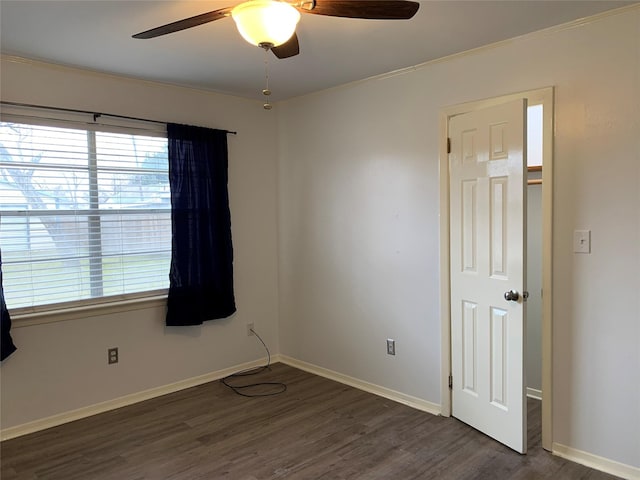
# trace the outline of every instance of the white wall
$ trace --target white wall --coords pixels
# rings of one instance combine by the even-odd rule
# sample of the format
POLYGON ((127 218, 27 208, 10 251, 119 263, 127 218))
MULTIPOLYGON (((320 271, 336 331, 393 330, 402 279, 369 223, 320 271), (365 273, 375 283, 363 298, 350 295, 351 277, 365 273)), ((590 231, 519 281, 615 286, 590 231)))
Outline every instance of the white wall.
MULTIPOLYGON (((529 296, 526 306, 526 387, 538 392, 531 392, 537 395, 542 391, 542 326, 543 314, 542 291, 543 237, 542 184, 532 184, 527 186, 527 269, 526 286, 529 296)), ((543 131, 543 105, 528 106, 527 113, 527 166, 542 166, 545 141, 543 131)), ((527 180, 542 180, 542 171, 533 172, 529 171, 527 180)))
MULTIPOLYGON (((527 189, 527 290, 529 294, 526 309, 526 358, 525 362, 526 370, 526 386, 531 389, 542 391, 542 385, 542 258, 542 185, 529 185, 527 189)), ((537 177, 542 176, 537 172, 537 177)), ((531 172, 528 178, 532 178, 531 172)))
POLYGON ((554 443, 636 467, 640 467, 640 275, 640 158, 640 8, 559 29, 542 32, 432 64, 284 102, 279 111, 280 157, 280 259, 281 353, 313 364, 439 404, 440 394, 440 329, 438 283, 438 110, 445 106, 553 85, 556 89, 553 331, 554 443), (572 230, 592 229, 593 249, 591 255, 572 254, 572 230), (397 339, 397 356, 385 354, 385 338, 397 339))
POLYGON ((266 355, 256 338, 247 336, 245 324, 251 321, 273 351, 278 351, 277 323, 278 313, 277 278, 277 175, 275 126, 259 102, 168 86, 114 77, 3 57, 1 68, 1 100, 117 114, 238 131, 238 136, 229 136, 229 185, 235 260, 234 264, 237 313, 229 319, 207 322, 201 327, 164 327, 164 307, 159 307, 22 328, 17 320, 11 333, 19 350, 2 363, 1 371, 1 424, 4 429, 145 390, 162 386, 262 358, 266 355), (117 365, 107 366, 107 347, 119 346, 120 361, 117 365))

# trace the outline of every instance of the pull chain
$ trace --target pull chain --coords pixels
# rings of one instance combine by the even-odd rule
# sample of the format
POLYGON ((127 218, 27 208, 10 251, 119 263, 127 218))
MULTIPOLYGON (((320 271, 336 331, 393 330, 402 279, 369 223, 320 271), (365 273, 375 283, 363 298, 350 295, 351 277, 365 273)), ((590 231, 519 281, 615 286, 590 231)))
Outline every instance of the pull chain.
POLYGON ((263 106, 265 110, 272 110, 272 105, 269 100, 269 96, 272 94, 269 88, 269 68, 268 60, 270 45, 264 47, 265 55, 264 61, 265 69, 265 89, 262 90, 263 95, 267 98, 263 106))

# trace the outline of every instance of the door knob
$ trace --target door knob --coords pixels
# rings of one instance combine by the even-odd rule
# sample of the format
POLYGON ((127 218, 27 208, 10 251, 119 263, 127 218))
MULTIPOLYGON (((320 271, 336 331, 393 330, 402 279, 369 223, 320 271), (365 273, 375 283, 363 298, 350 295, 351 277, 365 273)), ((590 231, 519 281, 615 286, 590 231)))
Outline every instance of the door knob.
POLYGON ((505 300, 510 301, 517 301, 520 297, 519 293, 518 292, 514 290, 510 290, 510 291, 505 292, 504 296, 505 300))

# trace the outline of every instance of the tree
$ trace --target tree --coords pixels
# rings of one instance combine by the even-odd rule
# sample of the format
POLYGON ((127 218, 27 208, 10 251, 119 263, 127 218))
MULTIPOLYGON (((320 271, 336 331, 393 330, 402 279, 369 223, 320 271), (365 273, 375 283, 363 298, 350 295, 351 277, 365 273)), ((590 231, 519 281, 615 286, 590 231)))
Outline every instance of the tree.
MULTIPOLYGON (((79 187, 81 182, 78 172, 72 171, 67 171, 53 177, 46 177, 38 178, 37 174, 42 169, 34 168, 42 164, 43 154, 39 151, 30 147, 33 135, 31 126, 3 123, 0 127, 0 178, 7 187, 18 190, 27 204, 27 210, 34 211, 49 211, 53 209, 78 209, 82 201, 79 187)), ((57 247, 69 246, 65 236, 65 226, 57 217, 50 215, 43 215, 38 218, 57 247)))

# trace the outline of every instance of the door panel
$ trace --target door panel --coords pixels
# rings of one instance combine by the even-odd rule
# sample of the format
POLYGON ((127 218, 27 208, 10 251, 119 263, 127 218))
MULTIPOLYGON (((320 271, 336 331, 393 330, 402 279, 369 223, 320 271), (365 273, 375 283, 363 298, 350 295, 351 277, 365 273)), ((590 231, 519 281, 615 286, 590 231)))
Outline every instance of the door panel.
POLYGON ((471 302, 463 302, 463 316, 462 320, 463 336, 463 346, 462 350, 463 360, 463 369, 462 374, 463 388, 466 393, 477 396, 477 359, 476 350, 477 338, 476 319, 477 305, 471 302))
POLYGON ((476 227, 477 195, 477 181, 473 180, 471 181, 464 181, 462 187, 463 200, 462 201, 462 211, 463 227, 462 231, 463 263, 464 271, 469 272, 476 272, 477 268, 477 231, 476 227))
POLYGON ((519 100, 450 118, 449 135, 451 140, 450 169, 450 236, 452 368, 452 415, 522 453, 526 452, 526 420, 524 372, 524 322, 525 314, 522 293, 525 289, 525 228, 526 100, 519 100), (515 290, 521 295, 518 301, 505 301, 504 292, 515 290))
POLYGON ((507 408, 506 381, 507 383, 506 374, 507 370, 506 359, 506 340, 508 336, 508 312, 499 308, 491 307, 491 343, 490 347, 491 355, 491 375, 490 382, 491 398, 491 403, 503 409, 507 408))

